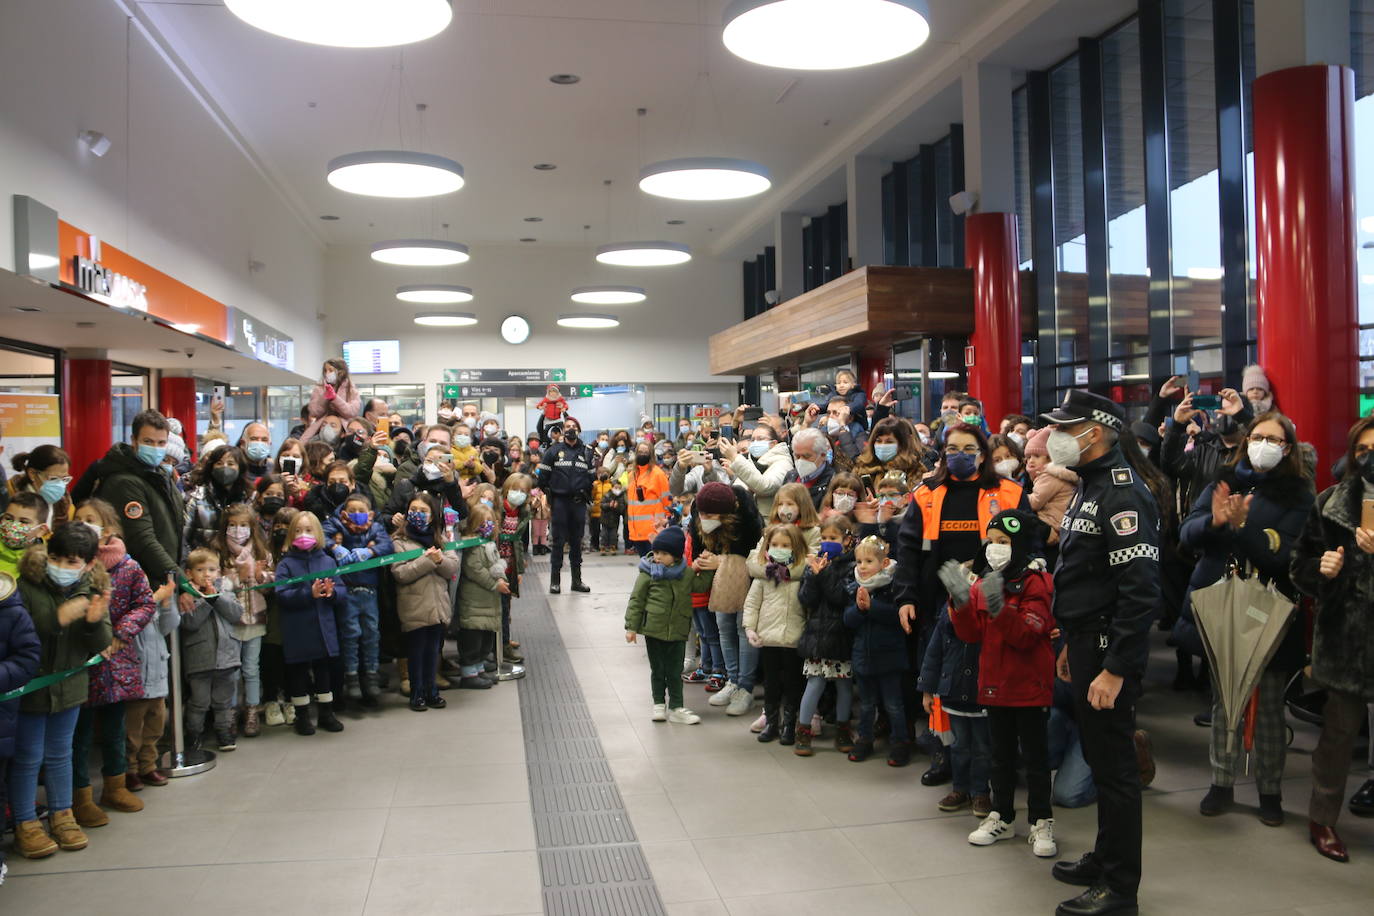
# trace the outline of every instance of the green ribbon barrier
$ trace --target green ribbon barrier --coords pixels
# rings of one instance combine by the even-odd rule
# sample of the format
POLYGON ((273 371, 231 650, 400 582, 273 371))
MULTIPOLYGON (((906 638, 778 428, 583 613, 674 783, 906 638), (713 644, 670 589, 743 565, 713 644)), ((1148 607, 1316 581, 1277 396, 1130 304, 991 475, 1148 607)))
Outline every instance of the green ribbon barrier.
POLYGON ((77 667, 36 677, 23 686, 9 691, 0 695, 0 703, 6 702, 43 689, 80 673, 105 661, 104 655, 96 654, 77 667))

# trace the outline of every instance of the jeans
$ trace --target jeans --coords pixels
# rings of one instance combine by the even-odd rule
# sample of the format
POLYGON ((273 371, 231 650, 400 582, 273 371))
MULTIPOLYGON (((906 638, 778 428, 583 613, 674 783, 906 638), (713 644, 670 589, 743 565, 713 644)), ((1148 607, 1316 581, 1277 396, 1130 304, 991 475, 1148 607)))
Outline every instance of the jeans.
POLYGON ((359 671, 359 651, 361 646, 362 659, 361 670, 376 673, 379 663, 379 616, 376 589, 360 586, 349 588, 346 605, 335 610, 342 662, 346 675, 357 675, 359 671))
POLYGON ((651 690, 654 705, 665 703, 670 710, 684 707, 682 680, 680 674, 680 665, 685 649, 685 641, 671 641, 643 636, 651 670, 651 690))
POLYGON ((1015 794, 1018 751, 1026 769, 1028 823, 1032 825, 1040 820, 1052 818, 1047 722, 1047 710, 1042 707, 994 707, 987 708, 987 723, 991 738, 992 754, 991 786, 993 807, 1008 824, 1015 820, 1015 794))
POLYGON ((759 650, 749 643, 744 629, 740 624, 740 614, 715 612, 714 616, 719 636, 719 643, 727 675, 727 680, 734 683, 747 692, 752 693, 755 683, 755 677, 758 667, 759 650))
POLYGON ((98 723, 100 748, 102 753, 102 775, 106 777, 118 776, 128 772, 125 745, 125 703, 118 702, 95 707, 87 706, 81 707, 73 737, 72 754, 72 785, 76 789, 89 787, 88 762, 91 743, 98 723))
POLYGON ((1055 772, 1052 789, 1052 805, 1068 808, 1083 807, 1096 802, 1097 794, 1091 771, 1083 755, 1077 726, 1071 715, 1056 707, 1051 708, 1048 723, 1048 749, 1050 766, 1055 772))
POLYGON ((438 694, 435 683, 440 653, 444 637, 445 628, 443 624, 433 624, 405 632, 404 637, 406 643, 408 664, 411 683, 412 698, 431 699, 438 694))
POLYGON ((611 551, 617 550, 619 542, 620 516, 612 514, 608 516, 604 514, 599 522, 600 532, 600 544, 601 548, 611 551))
POLYGON ((891 728, 890 737, 893 742, 905 742, 909 740, 909 734, 903 701, 903 681, 908 680, 900 670, 876 675, 855 675, 854 681, 860 697, 860 715, 858 725, 858 740, 871 745, 874 735, 874 725, 879 704, 885 708, 891 728))
POLYGON ((236 667, 189 674, 187 678, 189 688, 186 706, 185 730, 188 735, 200 735, 203 730, 207 711, 213 709, 214 728, 219 732, 229 732, 233 730, 235 717, 234 711, 239 671, 236 667))
POLYGON ((262 679, 261 664, 263 637, 241 641, 240 668, 244 684, 244 701, 247 706, 256 707, 262 703, 262 679))
POLYGON ((36 820, 37 773, 43 767, 48 809, 55 812, 70 809, 72 805, 72 741, 80 707, 49 714, 18 713, 15 754, 10 766, 8 781, 11 810, 16 824, 36 820))
POLYGON ((551 520, 552 534, 550 565, 554 573, 560 572, 563 564, 563 547, 567 543, 569 560, 575 574, 581 569, 583 557, 582 550, 583 535, 586 523, 587 505, 571 495, 550 495, 552 516, 551 520))
POLYGON ((701 644, 701 670, 709 674, 715 673, 726 674, 726 659, 722 650, 722 642, 714 613, 705 608, 693 608, 694 622, 700 636, 701 644))
POLYGON ((991 744, 988 720, 983 716, 974 717, 957 715, 950 713, 948 717, 955 740, 948 750, 952 772, 952 787, 954 791, 975 795, 989 795, 989 783, 988 778, 991 760, 991 744))
MULTIPOLYGON (((799 722, 808 727, 816 712, 827 684, 827 678, 814 674, 808 678, 799 713, 799 722)), ((851 679, 837 678, 832 680, 836 689, 835 722, 842 725, 849 723, 852 712, 852 686, 851 679)))

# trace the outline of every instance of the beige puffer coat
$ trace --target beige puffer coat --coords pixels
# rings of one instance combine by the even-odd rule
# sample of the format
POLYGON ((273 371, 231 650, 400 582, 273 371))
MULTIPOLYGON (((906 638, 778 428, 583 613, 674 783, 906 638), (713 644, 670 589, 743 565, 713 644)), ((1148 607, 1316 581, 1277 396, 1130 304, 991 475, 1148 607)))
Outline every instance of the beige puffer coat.
MULTIPOLYGON (((449 589, 451 582, 460 570, 460 557, 455 551, 445 551, 442 560, 437 566, 428 558, 422 555, 416 559, 395 564, 390 568, 397 587, 397 611, 402 633, 437 624, 448 624, 453 616, 449 589)), ((420 543, 396 536, 393 540, 395 554, 424 548, 420 543)))
POLYGON ((778 584, 766 579, 753 579, 743 609, 743 625, 746 630, 755 630, 761 638, 764 646, 795 648, 804 628, 806 615, 799 599, 799 589, 805 569, 805 562, 802 558, 790 568, 790 581, 778 584))

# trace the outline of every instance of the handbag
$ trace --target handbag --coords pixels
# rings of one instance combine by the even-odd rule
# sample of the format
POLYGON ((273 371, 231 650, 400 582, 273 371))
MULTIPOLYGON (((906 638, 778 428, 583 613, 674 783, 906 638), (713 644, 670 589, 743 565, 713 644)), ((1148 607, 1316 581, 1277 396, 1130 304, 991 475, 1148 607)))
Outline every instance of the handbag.
POLYGON ((726 554, 721 556, 721 562, 714 575, 709 600, 709 607, 712 611, 731 614, 740 612, 743 608, 751 582, 745 558, 735 554, 726 554))

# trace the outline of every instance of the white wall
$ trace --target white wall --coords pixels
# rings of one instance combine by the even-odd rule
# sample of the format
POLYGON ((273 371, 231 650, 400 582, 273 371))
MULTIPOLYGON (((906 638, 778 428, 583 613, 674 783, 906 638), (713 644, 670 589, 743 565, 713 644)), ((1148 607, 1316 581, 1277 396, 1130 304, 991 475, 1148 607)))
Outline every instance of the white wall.
POLYGON ((741 321, 740 264, 701 256, 680 267, 635 270, 608 268, 596 264, 592 247, 520 245, 476 247, 468 264, 439 269, 393 267, 374 263, 365 247, 330 248, 326 273, 327 346, 335 351, 343 339, 400 338, 402 370, 394 382, 437 384, 446 368, 567 368, 569 383, 633 384, 690 386, 695 391, 733 391, 734 377, 713 378, 709 372, 708 336, 741 321), (462 284, 473 288, 476 301, 451 308, 478 314, 480 324, 466 328, 426 328, 412 324, 413 313, 436 309, 396 301, 396 286, 426 281, 462 284), (568 299, 571 288, 598 282, 638 285, 648 290, 648 301, 635 306, 591 307, 576 305, 568 299), (620 317, 622 326, 609 330, 568 330, 555 325, 559 313, 577 311, 608 312, 620 317), (513 313, 523 314, 532 324, 531 338, 521 346, 509 346, 499 336, 501 318, 513 313))
POLYGON ((131 31, 128 106, 126 102, 126 17, 111 0, 5 0, 0 5, 0 268, 13 269, 12 194, 26 194, 57 210, 61 217, 217 300, 241 308, 294 337, 298 367, 312 376, 322 357, 321 323, 315 317, 322 300, 322 246, 212 119, 135 26, 131 31), (78 134, 89 128, 106 134, 114 144, 105 158, 95 158, 78 144, 78 134), (250 275, 249 259, 265 262, 265 270, 250 275))

